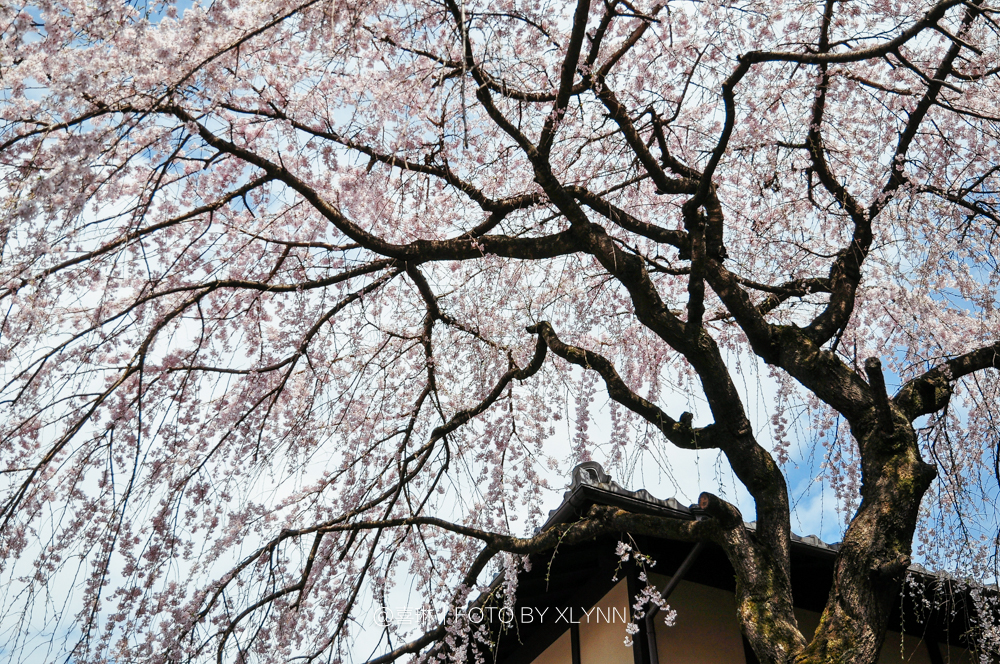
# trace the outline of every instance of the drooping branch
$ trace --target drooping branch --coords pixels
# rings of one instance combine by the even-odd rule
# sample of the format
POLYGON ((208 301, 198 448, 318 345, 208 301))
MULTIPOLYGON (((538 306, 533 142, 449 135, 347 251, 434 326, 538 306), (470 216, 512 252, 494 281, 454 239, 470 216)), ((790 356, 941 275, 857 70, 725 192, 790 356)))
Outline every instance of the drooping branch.
MULTIPOLYGON (((393 154, 383 153, 359 141, 350 139, 331 129, 319 129, 288 116, 286 112, 279 109, 244 109, 231 104, 220 104, 221 107, 236 113, 245 114, 287 122, 293 127, 308 134, 334 142, 364 155, 377 162, 405 171, 423 174, 438 179, 464 194, 480 206, 483 211, 503 215, 518 209, 524 209, 538 205, 543 202, 543 198, 536 193, 528 193, 496 200, 490 198, 471 182, 459 177, 447 163, 439 164, 429 160, 420 162, 393 154)), ((477 236, 483 233, 470 232, 471 235, 477 236)))
POLYGON ((752 51, 742 55, 741 60, 753 64, 765 62, 787 62, 812 65, 859 62, 877 59, 894 52, 911 41, 924 31, 934 28, 945 16, 948 10, 967 3, 967 0, 944 0, 931 8, 896 36, 883 43, 865 48, 858 48, 835 52, 808 52, 752 51))
POLYGON ((471 237, 467 234, 456 238, 443 240, 419 240, 403 245, 388 242, 365 230, 349 219, 335 206, 324 198, 312 187, 281 165, 268 160, 250 150, 217 136, 187 111, 179 107, 169 107, 169 112, 181 120, 197 127, 203 140, 217 150, 233 155, 260 168, 272 178, 283 182, 298 193, 345 235, 366 248, 384 256, 405 261, 421 262, 431 260, 466 260, 479 258, 488 253, 507 257, 528 259, 549 258, 576 252, 579 248, 573 240, 571 230, 539 238, 529 238, 498 236, 471 237))
MULTIPOLYGON (((658 242, 667 244, 683 250, 688 247, 688 240, 685 233, 681 231, 668 229, 639 219, 618 207, 605 198, 590 191, 585 187, 577 185, 565 187, 566 191, 588 207, 597 212, 613 223, 628 231, 658 242)), ((694 191, 692 182, 688 194, 694 191)))
POLYGON ((609 396, 616 401, 639 415, 658 429, 666 438, 679 447, 687 449, 708 449, 718 447, 720 443, 712 441, 715 427, 711 426, 695 430, 688 424, 675 420, 657 406, 638 395, 627 386, 610 361, 595 352, 566 344, 559 339, 549 322, 541 322, 526 328, 529 333, 538 334, 541 341, 558 356, 582 368, 597 371, 605 383, 609 396))

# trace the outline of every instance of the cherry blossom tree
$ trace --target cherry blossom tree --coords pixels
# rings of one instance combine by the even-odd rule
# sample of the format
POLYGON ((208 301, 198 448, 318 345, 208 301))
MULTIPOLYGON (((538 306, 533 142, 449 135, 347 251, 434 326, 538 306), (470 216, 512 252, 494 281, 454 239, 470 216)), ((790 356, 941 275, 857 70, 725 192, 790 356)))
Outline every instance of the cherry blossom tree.
MULTIPOLYGON (((348 657, 357 628, 405 575, 419 580, 421 594, 436 605, 463 606, 497 565, 516 566, 519 556, 621 530, 718 543, 737 573, 738 622, 761 662, 875 662, 908 566, 915 557, 973 581, 996 579, 990 500, 997 494, 1000 342, 1000 201, 1000 9, 988 0, 670 0, 440 0, 267 0, 194 3, 51 0, 15 0, 0 5, 1 403, 0 558, 5 654, 75 661, 308 661, 348 657), (684 522, 608 510, 538 533, 548 458, 562 470, 597 453, 610 465, 675 448, 717 450, 755 501, 757 531, 747 531, 735 506, 708 492, 701 498, 712 519, 684 522), (816 635, 801 633, 791 608, 788 418, 792 409, 808 419, 825 472, 849 516, 832 589, 816 635), (778 385, 773 428, 754 426, 747 414, 754 372, 778 385), (568 412, 576 426, 570 458, 553 459, 553 422, 568 412), (588 434, 592 401, 607 398, 613 427, 609 441, 588 434), (703 405, 695 418, 668 399, 671 388, 703 405)), ((373 662, 459 657, 463 637, 442 622, 403 643, 390 629, 373 662)))

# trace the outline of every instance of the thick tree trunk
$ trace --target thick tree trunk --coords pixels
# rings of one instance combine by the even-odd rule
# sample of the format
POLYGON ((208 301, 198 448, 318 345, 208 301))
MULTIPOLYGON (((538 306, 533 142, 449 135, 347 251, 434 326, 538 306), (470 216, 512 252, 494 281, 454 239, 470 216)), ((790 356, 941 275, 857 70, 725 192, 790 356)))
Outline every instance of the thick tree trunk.
POLYGON ((935 469, 920 458, 915 430, 896 410, 890 426, 885 419, 881 423, 874 413, 851 428, 863 451, 863 479, 861 506, 849 525, 835 563, 833 585, 815 637, 793 660, 797 664, 843 663, 872 664, 877 661, 893 605, 898 600, 900 586, 911 561, 910 554, 921 500, 936 475, 935 469))
POLYGON ((806 640, 799 630, 794 613, 789 572, 789 566, 774 558, 756 545, 751 554, 754 558, 750 573, 745 575, 738 574, 737 593, 737 613, 743 628, 743 633, 751 644, 760 662, 787 662, 806 645, 806 640))

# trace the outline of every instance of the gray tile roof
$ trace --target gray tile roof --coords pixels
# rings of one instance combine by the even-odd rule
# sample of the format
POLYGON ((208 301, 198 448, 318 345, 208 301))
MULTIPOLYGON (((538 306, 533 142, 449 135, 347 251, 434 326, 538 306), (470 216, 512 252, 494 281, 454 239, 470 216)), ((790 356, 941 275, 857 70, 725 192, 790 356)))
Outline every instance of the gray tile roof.
MULTIPOLYGON (((625 488, 613 481, 611 477, 597 461, 589 461, 577 465, 572 471, 570 488, 563 494, 563 504, 549 512, 549 518, 539 531, 564 520, 568 516, 566 507, 573 504, 580 492, 581 487, 591 487, 614 497, 659 511, 663 511, 673 517, 695 519, 700 511, 695 505, 687 506, 672 498, 661 499, 655 497, 644 489, 633 491, 625 488)), ((792 532, 791 536, 792 542, 797 542, 817 549, 835 551, 839 550, 839 543, 827 543, 814 534, 802 536, 792 532)), ((747 528, 755 530, 757 524, 753 521, 745 524, 747 528)), ((928 573, 920 567, 922 573, 928 573)))

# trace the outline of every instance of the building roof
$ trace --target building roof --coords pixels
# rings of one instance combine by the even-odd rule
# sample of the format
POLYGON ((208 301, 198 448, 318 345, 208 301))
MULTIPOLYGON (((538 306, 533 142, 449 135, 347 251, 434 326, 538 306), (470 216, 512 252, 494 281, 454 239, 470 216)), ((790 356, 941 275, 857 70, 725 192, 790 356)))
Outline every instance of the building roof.
MULTIPOLYGON (((686 506, 674 498, 658 499, 644 489, 634 491, 624 488, 612 479, 598 462, 588 461, 578 465, 573 469, 571 486, 564 494, 562 504, 549 512, 549 518, 536 532, 541 531, 555 524, 569 521, 571 516, 581 516, 577 507, 585 503, 617 506, 633 512, 660 515, 693 520, 702 512, 694 505, 686 506)), ((823 550, 834 551, 839 550, 839 543, 826 543, 814 534, 801 536, 793 532, 791 538, 793 542, 823 550)), ((745 527, 756 530, 756 522, 745 522, 745 527)), ((916 569, 927 572, 921 567, 916 569)))

